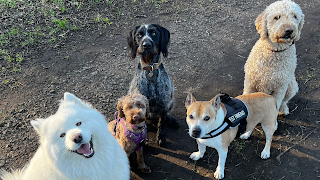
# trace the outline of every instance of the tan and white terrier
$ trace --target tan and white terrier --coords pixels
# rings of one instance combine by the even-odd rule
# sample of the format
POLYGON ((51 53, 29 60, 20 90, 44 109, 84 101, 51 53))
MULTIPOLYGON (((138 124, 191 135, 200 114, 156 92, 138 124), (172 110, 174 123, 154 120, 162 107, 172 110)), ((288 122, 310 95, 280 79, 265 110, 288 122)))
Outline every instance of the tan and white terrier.
MULTIPOLYGON (((225 122, 224 120, 227 112, 225 105, 221 102, 220 98, 223 94, 219 94, 209 101, 196 101, 192 94, 188 93, 185 104, 187 111, 187 115, 186 119, 189 129, 189 133, 190 137, 195 138, 198 145, 198 151, 191 154, 190 159, 197 160, 203 157, 207 146, 214 148, 218 151, 219 157, 218 165, 214 174, 215 179, 222 179, 224 176, 224 170, 229 145, 235 138, 239 127, 232 128, 234 129, 229 128, 221 134, 212 138, 207 136, 215 129, 219 128, 225 122)), ((253 130, 258 123, 260 122, 266 136, 266 143, 261 155, 262 160, 270 157, 270 150, 273 134, 277 128, 277 118, 278 112, 275 99, 271 96, 260 92, 250 94, 238 96, 236 98, 241 100, 247 107, 249 113, 247 120, 246 131, 240 137, 241 139, 245 139, 249 138, 253 130)))

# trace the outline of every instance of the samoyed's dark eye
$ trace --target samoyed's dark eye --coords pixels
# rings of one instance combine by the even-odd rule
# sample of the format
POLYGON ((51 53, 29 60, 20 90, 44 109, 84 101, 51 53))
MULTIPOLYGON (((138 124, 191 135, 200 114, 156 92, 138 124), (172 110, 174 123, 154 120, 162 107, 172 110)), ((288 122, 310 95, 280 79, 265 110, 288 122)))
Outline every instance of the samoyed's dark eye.
POLYGON ((65 136, 65 133, 61 133, 60 136, 61 138, 65 136))
POLYGON ((80 126, 81 124, 81 122, 77 122, 76 125, 76 126, 80 126))

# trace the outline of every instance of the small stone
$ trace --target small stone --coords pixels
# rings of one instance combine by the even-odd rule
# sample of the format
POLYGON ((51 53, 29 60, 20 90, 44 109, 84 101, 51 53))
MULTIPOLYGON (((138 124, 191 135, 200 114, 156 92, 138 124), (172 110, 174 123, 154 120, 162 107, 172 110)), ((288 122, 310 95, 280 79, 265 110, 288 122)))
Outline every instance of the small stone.
POLYGON ((4 166, 5 164, 5 160, 1 159, 0 162, 0 167, 4 166))

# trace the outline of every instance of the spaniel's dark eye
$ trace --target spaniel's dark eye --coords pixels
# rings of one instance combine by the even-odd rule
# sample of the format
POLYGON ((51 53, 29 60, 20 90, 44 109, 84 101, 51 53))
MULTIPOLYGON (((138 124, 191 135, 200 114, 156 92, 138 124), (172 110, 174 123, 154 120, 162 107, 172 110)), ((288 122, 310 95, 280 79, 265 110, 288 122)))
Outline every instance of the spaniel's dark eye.
POLYGON ((280 17, 282 16, 277 16, 273 18, 276 20, 280 19, 280 17))
POLYGON ((297 16, 295 15, 294 14, 294 18, 297 19, 297 16))
POLYGON ((210 117, 208 116, 207 115, 204 119, 204 121, 206 121, 210 120, 210 117))
POLYGON ((155 36, 156 34, 157 33, 153 32, 152 35, 155 36))
POLYGON ((193 119, 193 116, 191 115, 188 117, 191 119, 193 119))
POLYGON ((77 122, 76 125, 76 126, 80 126, 81 124, 81 122, 77 122))
POLYGON ((141 38, 142 36, 143 35, 139 33, 138 35, 137 33, 137 37, 141 38))
POLYGON ((61 133, 60 136, 61 138, 65 136, 65 133, 61 133))

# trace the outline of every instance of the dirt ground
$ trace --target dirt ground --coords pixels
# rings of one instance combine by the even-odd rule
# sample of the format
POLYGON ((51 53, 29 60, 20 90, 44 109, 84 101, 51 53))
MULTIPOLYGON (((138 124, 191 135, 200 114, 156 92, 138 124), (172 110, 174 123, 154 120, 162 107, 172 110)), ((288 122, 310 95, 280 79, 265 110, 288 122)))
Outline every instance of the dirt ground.
MULTIPOLYGON (((19 39, 10 38, 10 43, 0 45, 0 65, 2 69, 0 87, 0 167, 7 170, 23 167, 34 154, 38 146, 38 138, 29 121, 38 118, 45 118, 56 112, 58 103, 64 92, 69 92, 90 103, 111 120, 116 109, 117 99, 126 94, 139 59, 129 60, 126 36, 134 26, 146 23, 159 23, 171 32, 171 41, 168 58, 163 61, 175 86, 175 106, 171 115, 178 119, 180 126, 178 130, 166 128, 167 143, 165 147, 158 147, 155 138, 155 123, 149 122, 148 141, 144 149, 145 163, 151 167, 152 173, 143 175, 137 170, 133 155, 132 162, 132 169, 135 179, 158 180, 176 180, 213 179, 213 173, 217 165, 218 155, 214 149, 208 148, 203 158, 195 162, 189 158, 190 153, 197 151, 196 141, 187 134, 184 103, 186 96, 183 91, 191 91, 197 100, 209 100, 220 92, 225 92, 234 97, 242 93, 244 77, 244 65, 252 47, 259 37, 254 25, 255 18, 274 0, 240 0, 212 1, 146 0, 118 1, 84 1, 81 7, 71 4, 65 6, 66 10, 54 15, 56 17, 65 18, 80 28, 69 29, 61 32, 63 37, 58 35, 56 40, 43 41, 46 37, 39 38, 37 43, 22 46, 13 44, 19 39), (15 71, 14 66, 8 57, 9 52, 17 53, 24 51, 23 61, 15 65, 20 69, 15 71), (93 18, 99 13, 104 18, 108 16, 108 24, 93 18)), ((300 40, 296 43, 298 62, 296 77, 300 88, 298 93, 289 104, 291 115, 278 117, 279 125, 273 139, 270 159, 262 160, 259 155, 263 148, 265 140, 261 127, 257 128, 248 140, 237 139, 231 143, 226 163, 225 179, 270 179, 275 180, 310 179, 320 179, 320 132, 319 128, 320 98, 320 76, 319 71, 320 63, 320 0, 297 1, 306 17, 300 40)), ((10 16, 17 11, 25 13, 27 5, 23 4, 14 8, 1 7, 1 35, 13 26, 12 22, 27 24, 26 27, 47 26, 46 15, 30 24, 10 16)))

